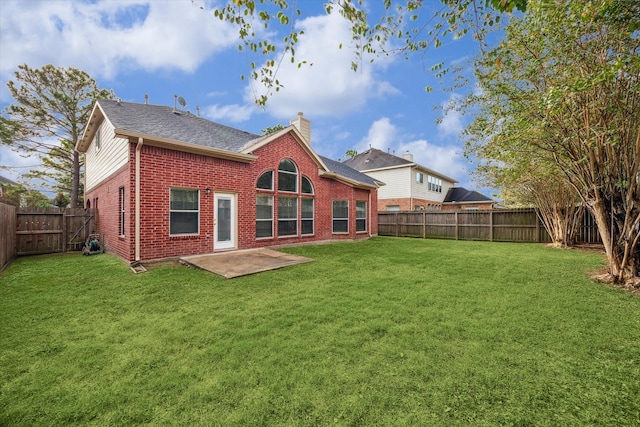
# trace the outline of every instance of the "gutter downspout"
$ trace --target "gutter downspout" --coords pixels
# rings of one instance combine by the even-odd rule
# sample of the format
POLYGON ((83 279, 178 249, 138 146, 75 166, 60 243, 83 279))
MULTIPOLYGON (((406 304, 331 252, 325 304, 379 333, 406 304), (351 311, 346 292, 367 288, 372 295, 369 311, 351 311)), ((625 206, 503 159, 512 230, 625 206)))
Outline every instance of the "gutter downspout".
POLYGON ((370 190, 368 193, 368 209, 370 218, 369 219, 368 236, 372 238, 372 231, 371 233, 373 218, 373 213, 371 201, 372 201, 372 197, 371 195, 372 191, 370 190))
POLYGON ((140 229, 141 217, 140 194, 140 163, 141 151, 143 144, 143 138, 139 136, 136 147, 135 168, 135 234, 135 262, 140 263, 140 229))

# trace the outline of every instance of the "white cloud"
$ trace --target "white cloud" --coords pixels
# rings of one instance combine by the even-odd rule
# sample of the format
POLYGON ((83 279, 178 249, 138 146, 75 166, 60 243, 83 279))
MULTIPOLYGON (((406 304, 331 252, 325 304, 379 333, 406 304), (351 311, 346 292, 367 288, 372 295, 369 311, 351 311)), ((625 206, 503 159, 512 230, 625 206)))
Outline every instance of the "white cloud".
POLYGON ((236 104, 230 105, 225 105, 221 106, 216 104, 204 108, 202 116, 214 121, 227 121, 237 123, 246 121, 251 117, 252 113, 256 112, 256 107, 253 105, 240 105, 236 104))
POLYGON ((55 1, 18 1, 4 0, 0 6, 0 74, 3 80, 8 78, 18 65, 25 63, 34 68, 51 63, 57 66, 70 66, 83 69, 94 77, 112 78, 123 69, 142 69, 146 70, 171 69, 192 72, 209 57, 216 52, 237 44, 237 33, 230 25, 215 19, 212 14, 187 1, 172 1, 154 2, 149 0, 80 2, 67 0, 55 1))
POLYGON ((386 151, 397 144, 397 130, 396 126, 392 124, 389 118, 385 117, 373 122, 366 137, 364 137, 356 147, 357 152, 361 152, 365 151, 369 148, 374 148, 386 151))
POLYGON ((384 117, 372 123, 367 134, 359 143, 356 148, 358 152, 366 151, 369 147, 379 149, 400 156, 407 152, 413 154, 414 162, 459 181, 467 181, 467 162, 462 153, 460 146, 454 144, 442 146, 431 143, 424 139, 415 139, 409 136, 403 135, 402 130, 392 123, 389 118, 384 117))
MULTIPOLYGON (((349 46, 352 34, 347 21, 338 14, 332 14, 307 18, 297 23, 297 29, 305 31, 295 48, 297 60, 305 60, 309 63, 299 68, 296 64, 291 64, 289 58, 284 59, 277 73, 277 79, 285 86, 269 98, 267 105, 268 112, 277 118, 290 118, 301 110, 309 117, 341 115, 362 108, 369 99, 394 95, 399 91, 389 83, 380 79, 376 72, 384 67, 389 59, 381 58, 370 64, 366 58, 355 73, 351 68, 351 63, 355 58, 353 50, 349 46)), ((255 94, 259 96, 266 93, 265 87, 252 80, 246 90, 247 101, 253 101, 255 94)))

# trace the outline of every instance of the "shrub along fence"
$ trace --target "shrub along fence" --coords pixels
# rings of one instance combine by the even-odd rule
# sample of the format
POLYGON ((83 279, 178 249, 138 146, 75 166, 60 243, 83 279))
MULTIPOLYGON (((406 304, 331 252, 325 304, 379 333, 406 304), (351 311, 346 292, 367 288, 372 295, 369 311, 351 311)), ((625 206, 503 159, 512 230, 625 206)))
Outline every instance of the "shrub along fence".
MULTIPOLYGON (((477 211, 426 211, 378 212, 378 234, 382 236, 394 236, 467 240, 501 241, 506 242, 551 242, 550 237, 539 219, 535 209, 508 209, 477 211)), ((590 213, 586 212, 576 236, 576 243, 602 243, 594 219, 590 213)))
POLYGON ((0 203, 0 272, 16 257, 16 232, 17 228, 16 207, 2 203, 0 203))
POLYGON ((18 208, 16 214, 17 222, 15 246, 17 255, 30 255, 80 250, 89 235, 95 232, 96 227, 95 218, 95 209, 73 208, 18 208))

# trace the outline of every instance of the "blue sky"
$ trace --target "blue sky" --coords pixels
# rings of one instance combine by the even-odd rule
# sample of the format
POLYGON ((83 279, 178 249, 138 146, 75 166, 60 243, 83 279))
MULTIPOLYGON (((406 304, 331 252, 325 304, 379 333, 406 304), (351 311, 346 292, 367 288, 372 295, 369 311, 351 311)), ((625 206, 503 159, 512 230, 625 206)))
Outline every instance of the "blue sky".
MULTIPOLYGON (((351 33, 345 21, 337 14, 327 15, 321 0, 297 0, 303 15, 296 18, 295 25, 305 31, 296 49, 297 58, 313 64, 299 69, 285 59, 277 77, 286 87, 269 99, 265 108, 253 104, 254 94, 265 93, 259 83, 241 79, 240 75, 249 73, 251 59, 237 49, 239 42, 235 28, 214 18, 209 8, 214 2, 171 0, 17 1, 5 0, 0 3, 0 108, 4 109, 12 100, 5 86, 19 65, 25 63, 34 68, 50 63, 56 66, 80 68, 88 72, 102 88, 112 89, 122 100, 142 103, 147 93, 150 103, 173 106, 175 94, 183 97, 192 113, 199 105, 202 116, 214 121, 258 134, 265 128, 277 124, 287 124, 300 110, 312 123, 312 147, 320 154, 335 159, 344 159, 346 149, 364 151, 370 146, 400 155, 409 150, 417 162, 459 181, 459 185, 491 195, 491 190, 480 188, 471 180, 469 173, 473 166, 464 157, 459 133, 469 118, 451 112, 437 125, 436 120, 443 113, 433 110, 465 92, 444 92, 429 68, 439 62, 465 62, 480 48, 470 37, 445 43, 443 47, 416 54, 406 60, 401 56, 379 57, 371 64, 366 60, 356 73, 349 68, 354 55, 350 47, 351 33), (435 88, 430 94, 424 90, 427 85, 435 88)), ((24 158, 4 147, 0 147, 0 162, 0 175, 15 180, 37 162, 33 157, 24 158)), ((278 41, 283 38, 272 29, 269 35, 278 41)), ((370 3, 370 8, 382 2, 377 0, 370 3)), ((430 7, 441 5, 434 0, 430 7)))

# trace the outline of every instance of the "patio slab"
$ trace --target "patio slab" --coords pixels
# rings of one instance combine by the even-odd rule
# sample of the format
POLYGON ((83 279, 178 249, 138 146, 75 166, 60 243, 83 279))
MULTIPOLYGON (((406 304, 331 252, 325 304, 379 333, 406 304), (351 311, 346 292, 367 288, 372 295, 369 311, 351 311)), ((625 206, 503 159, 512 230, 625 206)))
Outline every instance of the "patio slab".
POLYGON ((211 272, 226 278, 232 278, 285 267, 302 263, 310 262, 315 260, 310 258, 279 252, 271 249, 263 248, 254 249, 190 256, 181 257, 180 260, 188 264, 211 272))

